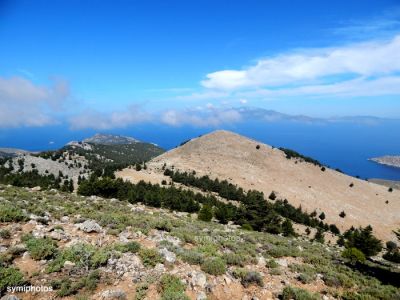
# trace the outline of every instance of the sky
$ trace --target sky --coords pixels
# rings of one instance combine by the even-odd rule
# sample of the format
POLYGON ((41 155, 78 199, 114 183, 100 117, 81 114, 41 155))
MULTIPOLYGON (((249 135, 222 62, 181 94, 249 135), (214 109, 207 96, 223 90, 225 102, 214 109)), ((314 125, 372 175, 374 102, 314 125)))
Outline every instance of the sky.
POLYGON ((287 114, 324 118, 366 115, 387 118, 400 118, 400 3, 396 0, 355 0, 319 1, 315 0, 245 1, 125 1, 55 0, 41 1, 0 0, 0 130, 57 126, 64 123, 70 130, 98 129, 107 130, 151 122, 167 126, 216 126, 220 124, 237 122, 243 118, 240 108, 247 107, 274 110, 287 114))

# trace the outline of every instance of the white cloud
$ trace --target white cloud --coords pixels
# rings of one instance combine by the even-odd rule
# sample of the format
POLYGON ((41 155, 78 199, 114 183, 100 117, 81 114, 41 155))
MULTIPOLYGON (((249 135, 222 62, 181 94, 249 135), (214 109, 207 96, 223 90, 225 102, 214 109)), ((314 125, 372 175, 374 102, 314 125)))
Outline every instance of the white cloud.
POLYGON ((188 125, 201 127, 212 126, 217 126, 222 124, 238 122, 242 120, 241 114, 235 109, 223 109, 213 108, 204 113, 200 113, 192 110, 181 111, 175 110, 169 110, 164 112, 161 117, 161 122, 168 125, 175 126, 179 126, 188 125))
POLYGON ((122 111, 116 111, 108 113, 95 111, 96 110, 87 110, 79 114, 74 116, 69 119, 70 127, 73 129, 82 129, 86 128, 99 129, 103 130, 115 128, 123 128, 132 125, 152 120, 153 116, 145 112, 136 106, 129 106, 126 110, 122 111))
POLYGON ((322 81, 329 77, 354 76, 362 78, 367 77, 376 77, 394 75, 400 71, 400 34, 390 40, 382 41, 372 41, 364 43, 353 44, 341 47, 331 48, 313 49, 286 54, 276 56, 259 60, 255 65, 241 70, 223 70, 207 74, 205 80, 201 82, 204 87, 208 89, 225 91, 232 91, 245 88, 246 89, 264 87, 281 87, 287 85, 300 85, 315 84, 316 81, 322 81))
POLYGON ((54 113, 58 112, 62 107, 69 94, 69 86, 65 81, 59 80, 55 80, 52 86, 47 86, 37 85, 30 81, 21 77, 4 78, 0 77, 0 127, 41 126, 52 124, 57 122, 53 117, 54 113))
POLYGON ((330 84, 322 84, 308 85, 290 88, 272 89, 257 89, 248 91, 236 92, 237 96, 257 98, 266 98, 271 99, 283 97, 309 96, 318 97, 368 97, 391 95, 400 95, 400 76, 387 76, 380 78, 374 79, 358 78, 342 82, 330 84))

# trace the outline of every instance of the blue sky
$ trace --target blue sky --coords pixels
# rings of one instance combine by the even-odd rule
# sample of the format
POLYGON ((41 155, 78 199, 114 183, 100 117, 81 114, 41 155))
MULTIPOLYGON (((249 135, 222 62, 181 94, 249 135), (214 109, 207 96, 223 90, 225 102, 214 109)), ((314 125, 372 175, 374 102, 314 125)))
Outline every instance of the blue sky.
POLYGON ((237 121, 242 117, 236 107, 247 106, 276 110, 285 113, 325 117, 351 115, 370 115, 400 119, 400 6, 397 1, 382 0, 312 1, 287 0, 277 1, 63 1, 15 1, 0 0, 0 128, 38 127, 64 123, 74 130, 90 128, 99 129, 119 128, 155 120, 167 125, 177 126, 184 125, 204 126, 237 121))

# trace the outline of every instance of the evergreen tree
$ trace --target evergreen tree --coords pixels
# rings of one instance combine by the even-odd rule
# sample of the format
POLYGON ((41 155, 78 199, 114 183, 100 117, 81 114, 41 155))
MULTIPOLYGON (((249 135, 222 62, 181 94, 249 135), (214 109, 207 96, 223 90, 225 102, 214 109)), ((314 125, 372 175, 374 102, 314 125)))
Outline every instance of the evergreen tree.
POLYGON ((296 236, 296 234, 293 228, 292 222, 288 219, 284 219, 286 220, 282 223, 282 232, 284 236, 296 236))
POLYGON ((203 205, 203 206, 200 210, 198 214, 198 219, 206 222, 210 222, 212 218, 213 214, 212 213, 212 207, 208 205, 203 205))
POLYGON ((325 241, 324 237, 324 233, 322 229, 320 228, 318 228, 313 240, 320 243, 324 243, 325 241))

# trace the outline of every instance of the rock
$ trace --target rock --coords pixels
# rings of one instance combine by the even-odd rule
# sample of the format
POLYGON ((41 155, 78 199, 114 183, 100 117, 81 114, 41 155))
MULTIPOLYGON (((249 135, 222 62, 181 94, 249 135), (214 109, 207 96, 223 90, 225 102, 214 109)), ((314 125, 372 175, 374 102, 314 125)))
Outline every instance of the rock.
POLYGON ((124 231, 119 234, 119 241, 123 243, 128 243, 130 239, 133 239, 134 237, 134 236, 131 231, 127 230, 124 231))
POLYGON ((165 272, 165 268, 164 264, 162 264, 158 263, 151 272, 153 276, 157 278, 161 277, 161 275, 165 272))
POLYGON ((122 276, 126 273, 130 272, 135 274, 136 278, 138 274, 138 273, 143 267, 142 263, 139 257, 136 255, 132 253, 125 253, 119 258, 110 258, 107 262, 108 267, 109 271, 118 275, 118 276, 122 276))
POLYGON ((31 191, 36 192, 37 191, 41 191, 41 187, 40 186, 36 186, 36 187, 31 188, 31 191))
POLYGON ((12 295, 8 294, 10 295, 6 295, 1 298, 0 299, 1 300, 20 300, 20 298, 16 297, 18 296, 12 295))
POLYGON ((203 289, 205 288, 207 281, 207 279, 205 273, 198 271, 194 271, 189 274, 191 276, 191 280, 190 283, 192 286, 193 287, 199 287, 203 289))
POLYGON ((266 260, 263 256, 259 256, 258 258, 257 256, 257 264, 260 266, 265 266, 266 264, 266 260))
POLYGON ((86 221, 80 224, 78 224, 78 228, 85 232, 89 233, 93 232, 97 232, 98 233, 102 231, 102 227, 99 224, 92 220, 86 220, 86 221))
POLYGON ((117 289, 119 290, 107 290, 101 293, 101 299, 105 299, 104 300, 108 299, 123 300, 127 298, 126 294, 123 290, 117 289))
POLYGON ((159 250, 160 255, 164 257, 167 262, 172 264, 176 261, 176 257, 175 253, 172 252, 165 248, 163 248, 159 250))
POLYGON ((288 267, 288 263, 286 259, 282 258, 278 259, 276 259, 277 264, 283 267, 288 267))
POLYGON ((49 237, 55 240, 59 241, 63 240, 65 241, 69 240, 68 236, 62 231, 60 230, 56 230, 52 232, 49 235, 49 237))
POLYGON ((60 221, 64 223, 68 223, 70 219, 68 216, 64 216, 62 217, 61 217, 60 221))
POLYGON ((201 291, 197 294, 196 299, 197 300, 206 300, 207 298, 206 294, 202 291, 201 291))
POLYGON ((74 268, 75 267, 75 263, 74 263, 70 261, 65 261, 64 264, 64 268, 68 270, 70 270, 74 268))
POLYGON ((6 246, 0 245, 0 253, 4 253, 7 252, 8 248, 6 246))

